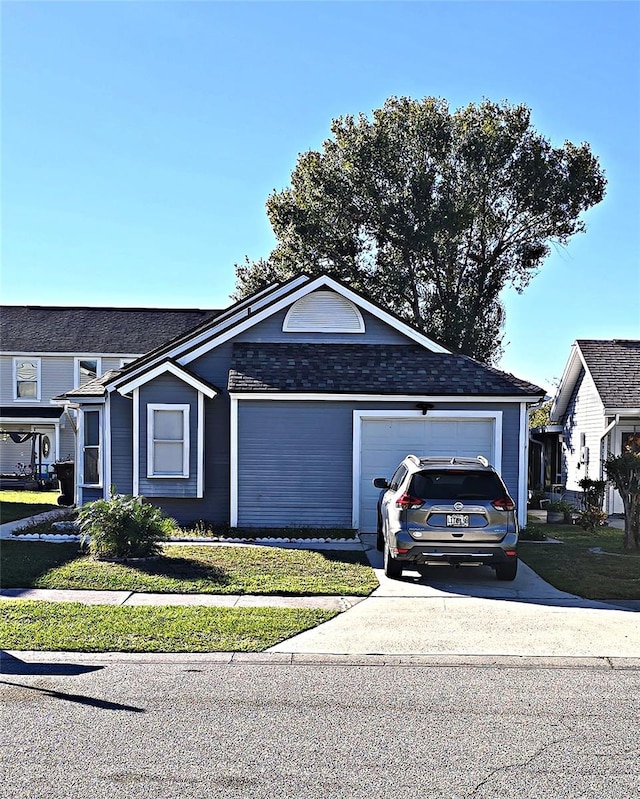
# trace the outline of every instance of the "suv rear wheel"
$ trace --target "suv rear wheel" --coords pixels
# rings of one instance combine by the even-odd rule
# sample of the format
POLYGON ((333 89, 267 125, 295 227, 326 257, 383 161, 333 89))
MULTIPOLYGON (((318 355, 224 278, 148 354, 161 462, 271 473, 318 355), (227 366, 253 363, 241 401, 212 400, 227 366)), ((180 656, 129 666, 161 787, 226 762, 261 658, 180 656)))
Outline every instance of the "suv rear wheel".
POLYGON ((515 578, 517 573, 518 561, 514 557, 513 561, 496 565, 495 570, 497 579, 504 581, 513 581, 515 578))
POLYGON ((384 548, 384 570, 385 576, 391 579, 400 579, 403 571, 401 562, 392 556, 388 544, 385 543, 384 548))

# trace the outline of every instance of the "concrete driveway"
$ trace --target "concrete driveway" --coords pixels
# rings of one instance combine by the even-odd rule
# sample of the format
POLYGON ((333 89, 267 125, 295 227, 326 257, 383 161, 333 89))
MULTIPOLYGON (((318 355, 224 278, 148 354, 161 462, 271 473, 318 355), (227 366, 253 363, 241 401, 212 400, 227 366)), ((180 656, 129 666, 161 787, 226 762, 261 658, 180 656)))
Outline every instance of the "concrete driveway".
POLYGON ((366 551, 381 586, 371 596, 328 622, 271 648, 271 652, 333 654, 457 655, 569 657, 640 657, 640 619, 634 612, 605 603, 586 600, 557 590, 545 582, 521 562, 517 578, 513 583, 497 581, 492 570, 485 567, 453 569, 446 567, 434 568, 427 578, 415 572, 405 572, 402 580, 389 580, 383 575, 381 554, 375 550, 375 536, 362 536, 366 551))

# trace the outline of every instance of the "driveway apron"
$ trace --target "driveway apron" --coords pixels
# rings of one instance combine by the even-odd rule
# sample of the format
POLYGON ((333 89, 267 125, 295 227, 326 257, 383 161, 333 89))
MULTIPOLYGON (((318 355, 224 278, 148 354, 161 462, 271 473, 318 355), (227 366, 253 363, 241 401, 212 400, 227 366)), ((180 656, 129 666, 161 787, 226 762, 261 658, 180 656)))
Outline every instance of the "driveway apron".
POLYGON ((326 623, 272 647, 270 652, 333 654, 478 655, 585 657, 640 657, 640 622, 635 612, 606 603, 586 600, 553 588, 521 561, 515 582, 500 582, 489 567, 463 568, 433 567, 426 578, 407 570, 401 580, 390 580, 384 576, 381 554, 375 549, 375 536, 362 536, 365 549, 381 586, 368 598, 326 623))

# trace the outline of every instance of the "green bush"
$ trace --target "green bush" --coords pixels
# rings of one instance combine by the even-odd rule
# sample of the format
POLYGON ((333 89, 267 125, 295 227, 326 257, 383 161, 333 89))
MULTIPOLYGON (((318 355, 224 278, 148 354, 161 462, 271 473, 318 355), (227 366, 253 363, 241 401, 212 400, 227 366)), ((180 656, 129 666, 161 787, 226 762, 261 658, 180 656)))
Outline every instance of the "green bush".
POLYGON ((177 525, 174 520, 164 515, 160 509, 150 504, 145 503, 143 498, 126 495, 114 495, 108 500, 97 500, 81 508, 78 514, 78 521, 84 544, 88 543, 90 552, 97 558, 122 558, 147 557, 160 554, 162 550, 161 544, 177 525))
POLYGON ((552 500, 545 505, 545 509, 548 511, 563 513, 566 515, 570 515, 574 510, 574 508, 572 504, 564 500, 552 500))

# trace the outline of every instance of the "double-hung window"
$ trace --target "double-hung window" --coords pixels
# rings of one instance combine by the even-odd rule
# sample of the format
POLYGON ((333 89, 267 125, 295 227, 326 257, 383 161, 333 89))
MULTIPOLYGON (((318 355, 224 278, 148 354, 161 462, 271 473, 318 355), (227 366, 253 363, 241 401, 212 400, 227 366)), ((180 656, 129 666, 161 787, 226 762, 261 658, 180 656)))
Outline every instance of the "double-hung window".
POLYGON ((13 358, 14 382, 14 399, 24 401, 40 401, 40 368, 41 364, 39 358, 19 357, 13 358))
POLYGON ((147 477, 166 478, 189 478, 189 414, 190 406, 186 404, 148 404, 147 409, 147 477))
POLYGON ((100 410, 85 410, 83 413, 83 429, 82 446, 83 470, 82 481, 83 485, 100 485, 100 410))

